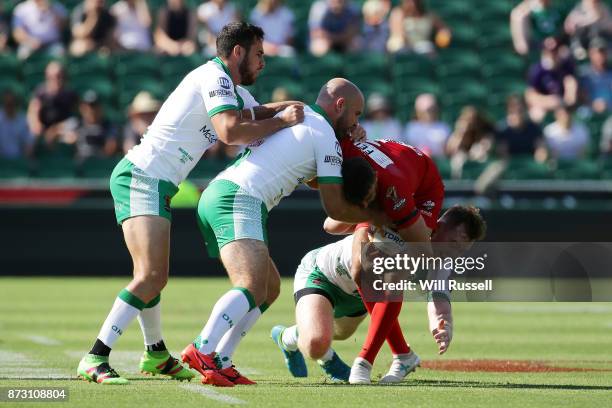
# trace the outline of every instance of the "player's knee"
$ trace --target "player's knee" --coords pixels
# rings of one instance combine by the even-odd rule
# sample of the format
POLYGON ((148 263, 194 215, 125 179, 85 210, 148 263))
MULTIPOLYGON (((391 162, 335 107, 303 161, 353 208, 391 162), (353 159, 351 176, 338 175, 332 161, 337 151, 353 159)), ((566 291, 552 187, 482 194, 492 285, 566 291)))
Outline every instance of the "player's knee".
POLYGON ((299 344, 300 350, 310 358, 313 359, 318 359, 324 356, 331 346, 331 336, 322 335, 314 337, 306 336, 300 336, 299 340, 299 344))

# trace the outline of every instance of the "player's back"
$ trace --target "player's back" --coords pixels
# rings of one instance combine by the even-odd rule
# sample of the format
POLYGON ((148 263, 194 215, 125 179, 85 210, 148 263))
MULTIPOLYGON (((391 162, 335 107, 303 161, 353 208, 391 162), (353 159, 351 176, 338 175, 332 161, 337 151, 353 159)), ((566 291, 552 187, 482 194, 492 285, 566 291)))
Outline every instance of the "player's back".
POLYGON ((216 177, 220 179, 226 179, 234 182, 243 188, 252 195, 261 199, 266 203, 268 210, 275 206, 283 197, 288 195, 300 184, 318 175, 321 161, 325 161, 327 165, 340 167, 342 162, 339 145, 335 138, 333 130, 328 122, 309 107, 305 107, 305 118, 303 123, 282 130, 266 138, 261 139, 249 145, 245 149, 229 167, 216 177))

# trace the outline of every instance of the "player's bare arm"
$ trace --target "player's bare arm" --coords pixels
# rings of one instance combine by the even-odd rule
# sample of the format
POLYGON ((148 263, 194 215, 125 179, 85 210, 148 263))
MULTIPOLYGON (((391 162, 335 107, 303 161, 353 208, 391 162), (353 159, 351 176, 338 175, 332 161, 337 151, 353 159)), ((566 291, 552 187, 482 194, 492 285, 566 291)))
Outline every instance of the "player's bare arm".
POLYGON ((375 210, 360 207, 350 203, 344 198, 342 184, 321 184, 319 188, 321 200, 327 215, 335 220, 351 223, 356 223, 366 221, 371 221, 374 223, 382 222, 383 224, 387 224, 387 217, 382 212, 375 210))
POLYGON ((264 104, 256 106, 251 109, 243 109, 242 114, 243 118, 254 120, 261 120, 268 119, 273 117, 284 110, 288 107, 293 105, 304 106, 304 103, 299 101, 285 101, 281 102, 276 102, 264 104), (253 118, 252 114, 256 115, 253 118))
POLYGON ((439 348, 439 354, 442 354, 446 352, 452 339, 452 314, 451 305, 446 299, 435 298, 429 302, 427 308, 429 320, 429 328, 439 348))
POLYGON ((240 111, 230 110, 221 112, 211 118, 214 127, 217 132, 219 140, 229 145, 241 145, 248 144, 262 138, 270 135, 284 128, 289 127, 302 122, 304 119, 303 105, 295 104, 288 107, 278 116, 262 120, 251 120, 243 118, 240 111))

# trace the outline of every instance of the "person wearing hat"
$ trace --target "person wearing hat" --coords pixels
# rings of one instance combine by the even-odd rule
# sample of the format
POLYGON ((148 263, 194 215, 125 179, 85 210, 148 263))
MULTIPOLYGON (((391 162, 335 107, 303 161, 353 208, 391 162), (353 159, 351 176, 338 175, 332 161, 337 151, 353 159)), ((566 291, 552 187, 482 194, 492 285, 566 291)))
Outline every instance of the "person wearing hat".
POLYGON ((612 71, 607 64, 607 42, 602 37, 595 37, 590 41, 588 54, 590 63, 583 71, 580 76, 580 82, 583 102, 592 109, 595 113, 601 113, 612 109, 612 71))
POLYGON ((366 106, 367 112, 366 119, 362 125, 366 132, 367 138, 369 140, 387 139, 399 141, 401 137, 401 126, 399 121, 393 117, 393 111, 390 103, 387 97, 379 93, 372 93, 368 98, 366 106))
POLYGON ((149 126, 151 125, 162 104, 150 93, 146 91, 141 91, 134 98, 128 109, 128 122, 125 126, 123 132, 123 149, 126 154, 131 149, 137 145, 149 126))
POLYGON ((66 137, 70 143, 74 143, 76 147, 77 157, 83 159, 93 156, 112 156, 117 152, 118 142, 118 137, 117 130, 105 116, 98 94, 92 90, 88 90, 83 95, 79 104, 79 111, 80 117, 76 123, 76 127, 72 130, 68 131, 66 137))

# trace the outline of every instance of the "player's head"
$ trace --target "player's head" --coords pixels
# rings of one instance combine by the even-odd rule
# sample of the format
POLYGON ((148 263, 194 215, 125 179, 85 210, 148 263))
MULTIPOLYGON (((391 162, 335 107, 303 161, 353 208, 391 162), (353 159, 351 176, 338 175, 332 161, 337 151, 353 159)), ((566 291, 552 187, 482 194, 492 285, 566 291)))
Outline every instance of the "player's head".
POLYGON ((343 187, 343 191, 345 198, 349 203, 365 208, 376 198, 376 194, 377 180, 375 172, 367 161, 361 157, 353 157, 343 161, 342 167, 343 187))
POLYGON ((452 255, 457 256, 470 249, 473 243, 483 239, 486 234, 486 224, 478 208, 471 206, 454 205, 445 212, 438 220, 438 227, 432 234, 431 241, 441 243, 450 243, 450 246, 444 246, 444 250, 453 252, 444 254, 448 256, 452 255))
POLYGON ((317 104, 321 106, 328 115, 334 129, 337 138, 341 139, 348 136, 358 125, 358 118, 363 112, 365 103, 363 94, 355 84, 343 78, 334 78, 326 83, 321 89, 317 98, 317 104))
POLYGON ((230 64, 236 64, 240 75, 240 84, 245 85, 252 85, 261 71, 265 67, 263 45, 264 32, 260 27, 244 22, 236 22, 228 24, 222 28, 216 40, 217 54, 230 64))

